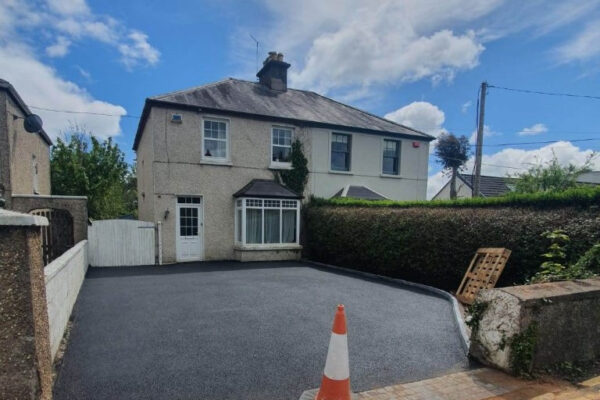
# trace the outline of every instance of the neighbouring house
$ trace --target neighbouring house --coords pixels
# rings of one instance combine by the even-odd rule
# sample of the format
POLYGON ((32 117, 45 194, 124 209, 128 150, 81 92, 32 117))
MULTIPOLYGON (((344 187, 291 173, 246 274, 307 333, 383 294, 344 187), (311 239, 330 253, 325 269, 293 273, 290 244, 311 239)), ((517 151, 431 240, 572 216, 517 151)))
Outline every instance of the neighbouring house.
POLYGON ((287 71, 290 66, 280 54, 271 52, 257 75, 258 83, 231 78, 210 84, 147 98, 134 142, 137 159, 139 220, 161 222, 162 261, 167 262, 198 260, 232 259, 243 260, 294 259, 300 256, 300 210, 302 201, 312 195, 327 198, 335 196, 405 200, 426 199, 429 146, 434 137, 309 91, 287 88, 287 71), (292 143, 296 138, 302 142, 309 169, 308 180, 304 193, 294 193, 277 179, 277 172, 291 168, 290 155, 292 143))
POLYGON ((29 108, 13 86, 7 81, 0 78, 0 197, 4 203, 1 207, 11 210, 44 216, 48 219, 49 225, 43 228, 42 243, 44 262, 48 263, 82 240, 87 239, 87 198, 83 196, 51 196, 50 148, 53 143, 43 128, 33 134, 25 130, 24 123, 25 119, 32 114, 29 108))
POLYGON ((0 79, 0 197, 4 198, 6 208, 11 208, 12 194, 47 195, 51 194, 50 173, 50 148, 52 141, 43 129, 36 133, 30 133, 25 130, 23 121, 31 112, 25 103, 11 84, 4 80, 0 79))
MULTIPOLYGON (((494 197, 501 196, 509 192, 514 190, 515 184, 518 178, 490 176, 482 175, 480 179, 480 197, 494 197)), ((457 175, 456 184, 457 198, 469 198, 473 197, 473 186, 474 175, 468 174, 459 174, 457 175)), ((600 184, 600 171, 591 171, 582 174, 577 178, 577 182, 583 184, 596 185, 600 184)), ((450 199, 450 181, 448 181, 431 200, 443 200, 450 199)))

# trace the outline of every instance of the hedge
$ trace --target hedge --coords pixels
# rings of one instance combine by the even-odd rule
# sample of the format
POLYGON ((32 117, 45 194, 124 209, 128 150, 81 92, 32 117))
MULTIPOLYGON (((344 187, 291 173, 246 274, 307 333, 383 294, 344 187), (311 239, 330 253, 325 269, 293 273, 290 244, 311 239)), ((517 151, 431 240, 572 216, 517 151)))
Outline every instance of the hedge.
POLYGON ((568 257, 573 262, 600 239, 600 217, 597 207, 587 202, 589 197, 584 196, 577 206, 563 207, 550 207, 551 203, 537 204, 533 207, 501 207, 497 204, 493 207, 467 207, 464 203, 457 207, 396 207, 371 204, 367 207, 349 201, 342 205, 329 201, 313 202, 306 207, 304 212, 305 256, 313 260, 427 284, 447 290, 456 290, 476 250, 480 247, 505 247, 511 249, 512 253, 498 285, 503 286, 522 283, 537 271, 542 261, 540 256, 547 248, 548 242, 540 236, 545 230, 564 229, 571 238, 568 257))
POLYGON ((455 200, 415 201, 403 201, 381 200, 375 201, 350 198, 335 198, 329 199, 311 198, 311 206, 334 206, 380 208, 409 208, 416 207, 435 208, 504 207, 511 206, 541 208, 551 208, 569 206, 577 206, 584 207, 600 205, 600 186, 583 186, 559 192, 542 192, 530 194, 524 194, 510 193, 504 196, 489 198, 467 198, 455 200))

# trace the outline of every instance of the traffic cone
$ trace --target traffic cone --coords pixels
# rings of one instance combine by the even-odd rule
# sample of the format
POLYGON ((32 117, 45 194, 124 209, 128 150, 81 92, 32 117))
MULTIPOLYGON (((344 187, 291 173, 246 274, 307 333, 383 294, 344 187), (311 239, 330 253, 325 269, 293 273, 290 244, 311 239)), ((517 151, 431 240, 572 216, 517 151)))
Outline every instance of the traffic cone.
POLYGON ((331 337, 329 345, 325 367, 321 385, 317 394, 315 400, 351 400, 349 372, 349 361, 347 339, 346 319, 344 309, 344 305, 337 305, 337 311, 334 318, 331 337))

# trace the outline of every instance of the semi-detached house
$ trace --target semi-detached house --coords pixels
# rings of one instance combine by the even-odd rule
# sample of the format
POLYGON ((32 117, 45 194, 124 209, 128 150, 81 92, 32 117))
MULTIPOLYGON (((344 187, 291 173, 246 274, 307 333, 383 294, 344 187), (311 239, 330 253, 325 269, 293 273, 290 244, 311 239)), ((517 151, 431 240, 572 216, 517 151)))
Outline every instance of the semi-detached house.
POLYGON ((161 222, 162 258, 164 262, 229 259, 252 260, 296 259, 300 254, 300 212, 303 200, 312 195, 325 198, 336 196, 372 199, 415 200, 426 199, 429 145, 433 137, 315 93, 287 88, 287 71, 290 66, 280 54, 270 53, 258 74, 258 83, 231 78, 201 86, 147 98, 134 142, 137 159, 139 220, 161 222), (294 139, 302 141, 310 175, 304 193, 294 193, 275 179, 277 169, 291 168, 289 156, 294 139))

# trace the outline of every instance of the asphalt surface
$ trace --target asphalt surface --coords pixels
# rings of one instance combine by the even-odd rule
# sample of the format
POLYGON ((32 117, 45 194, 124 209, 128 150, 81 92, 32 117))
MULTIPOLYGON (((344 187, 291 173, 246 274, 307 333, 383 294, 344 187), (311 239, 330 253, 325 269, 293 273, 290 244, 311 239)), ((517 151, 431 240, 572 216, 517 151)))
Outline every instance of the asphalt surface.
POLYGON ((303 390, 318 387, 323 371, 335 307, 339 303, 346 304, 352 390, 358 391, 435 376, 446 372, 467 369, 468 364, 453 317, 450 302, 414 289, 323 269, 317 269, 301 263, 252 263, 218 262, 159 267, 91 268, 77 300, 70 339, 55 385, 55 399, 298 399, 303 390))

